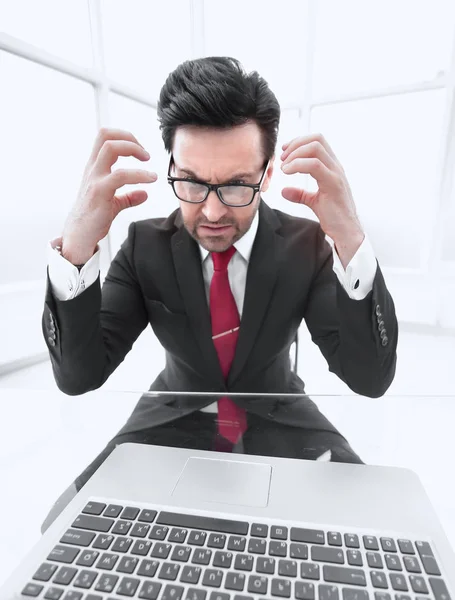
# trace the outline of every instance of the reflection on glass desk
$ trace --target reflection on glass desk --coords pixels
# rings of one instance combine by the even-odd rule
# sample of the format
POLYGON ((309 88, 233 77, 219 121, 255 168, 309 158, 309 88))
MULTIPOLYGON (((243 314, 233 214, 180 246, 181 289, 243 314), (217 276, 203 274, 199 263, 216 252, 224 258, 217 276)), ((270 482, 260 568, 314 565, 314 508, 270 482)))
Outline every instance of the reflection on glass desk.
MULTIPOLYGON (((56 390, 33 390, 3 389, 0 393, 0 407, 3 430, 0 442, 0 472, 3 491, 0 502, 1 515, 8 515, 3 521, 0 543, 0 585, 41 537, 41 528, 58 500, 71 489, 55 517, 92 478, 101 464, 118 445, 129 442, 218 452, 226 460, 233 454, 241 460, 243 455, 262 457, 291 458, 323 463, 348 463, 361 470, 373 465, 412 469, 420 478, 450 543, 455 547, 455 515, 453 511, 454 492, 452 431, 455 414, 455 396, 390 396, 374 399, 357 396, 235 394, 228 397, 246 411, 246 430, 235 444, 224 446, 219 444, 217 404, 224 397, 220 394, 196 393, 119 392, 100 390, 77 397, 69 397, 56 390), (302 419, 302 407, 325 416, 318 420, 319 429, 308 428, 308 422, 302 419)), ((385 503, 395 503, 402 508, 407 505, 412 513, 414 498, 382 497, 379 489, 378 495, 364 500, 380 507, 385 503)), ((345 495, 356 482, 347 477, 343 488, 345 495)), ((310 522, 313 516, 306 514, 301 517, 310 522)), ((335 496, 332 501, 336 512, 338 502, 335 496)), ((293 491, 293 482, 289 481, 289 493, 293 491)))

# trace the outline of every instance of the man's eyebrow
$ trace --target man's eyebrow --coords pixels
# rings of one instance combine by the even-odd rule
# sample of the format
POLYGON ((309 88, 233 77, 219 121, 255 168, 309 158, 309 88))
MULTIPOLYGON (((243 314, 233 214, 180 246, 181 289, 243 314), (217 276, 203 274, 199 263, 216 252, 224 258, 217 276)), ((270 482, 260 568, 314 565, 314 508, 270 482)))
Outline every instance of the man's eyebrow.
MULTIPOLYGON (((242 171, 244 172, 239 172, 235 173, 229 178, 224 181, 232 181, 240 179, 252 178, 256 174, 253 172, 248 172, 242 171)), ((203 179, 197 176, 197 174, 190 169, 186 168, 179 167, 175 165, 178 170, 182 172, 199 181, 204 181, 203 179)))

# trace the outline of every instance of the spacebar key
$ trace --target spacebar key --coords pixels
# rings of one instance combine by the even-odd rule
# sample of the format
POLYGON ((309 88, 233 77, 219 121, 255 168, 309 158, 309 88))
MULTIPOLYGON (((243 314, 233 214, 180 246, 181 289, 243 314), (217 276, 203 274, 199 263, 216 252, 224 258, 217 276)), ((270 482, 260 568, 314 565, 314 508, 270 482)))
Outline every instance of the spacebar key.
POLYGON ((355 585, 365 586, 367 585, 364 571, 359 569, 353 569, 331 566, 324 566, 323 571, 324 581, 336 583, 347 583, 355 585))
POLYGON ((244 535, 248 533, 248 523, 246 522, 207 517, 177 513, 161 511, 156 522, 158 524, 179 527, 200 529, 201 530, 209 530, 224 533, 229 533, 233 534, 244 535))

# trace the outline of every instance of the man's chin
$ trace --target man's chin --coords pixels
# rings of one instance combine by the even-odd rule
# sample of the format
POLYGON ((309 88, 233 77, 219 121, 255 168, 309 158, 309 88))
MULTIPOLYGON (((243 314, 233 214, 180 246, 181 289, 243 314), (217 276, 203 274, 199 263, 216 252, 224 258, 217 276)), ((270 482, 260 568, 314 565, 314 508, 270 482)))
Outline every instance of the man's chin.
POLYGON ((238 238, 236 230, 232 228, 224 233, 219 234, 215 232, 204 234, 203 228, 198 228, 195 235, 193 236, 199 244, 209 252, 222 252, 228 249, 238 238))

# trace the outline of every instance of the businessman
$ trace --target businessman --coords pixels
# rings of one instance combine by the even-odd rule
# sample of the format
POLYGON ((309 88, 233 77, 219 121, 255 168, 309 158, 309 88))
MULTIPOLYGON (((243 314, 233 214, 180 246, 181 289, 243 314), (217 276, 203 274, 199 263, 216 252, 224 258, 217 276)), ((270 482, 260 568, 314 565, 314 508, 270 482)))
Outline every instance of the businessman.
POLYGON ((184 399, 177 397, 142 397, 124 427, 74 483, 79 490, 117 444, 128 441, 316 459, 328 451, 333 461, 362 462, 344 438, 308 397, 277 400, 229 396, 229 392, 304 393, 304 382, 290 368, 289 350, 303 318, 331 370, 355 392, 374 398, 384 394, 395 376, 398 329, 394 306, 370 243, 360 223, 345 172, 322 134, 298 135, 283 146, 281 155, 275 154, 280 115, 279 103, 265 81, 255 72, 246 74, 238 61, 224 56, 185 61, 168 76, 159 96, 158 115, 163 141, 169 156, 168 181, 180 207, 167 217, 131 223, 126 241, 115 256, 101 290, 98 242, 105 237, 119 211, 145 202, 148 194, 140 189, 120 196, 115 191, 125 184, 154 183, 158 174, 145 169, 111 170, 119 156, 132 156, 145 163, 154 160, 131 132, 102 128, 96 139, 75 205, 68 216, 61 237, 51 243, 43 326, 57 387, 73 396, 101 387, 120 363, 149 323, 166 352, 166 365, 149 389, 156 391, 209 391, 227 394, 218 400, 197 396, 184 399), (285 174, 309 173, 318 183, 315 193, 287 186, 281 192, 286 200, 311 207, 319 222, 270 209, 260 195, 268 189, 276 162, 285 174))

